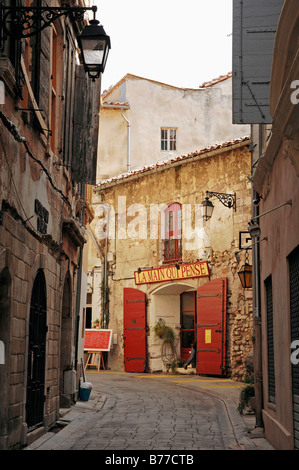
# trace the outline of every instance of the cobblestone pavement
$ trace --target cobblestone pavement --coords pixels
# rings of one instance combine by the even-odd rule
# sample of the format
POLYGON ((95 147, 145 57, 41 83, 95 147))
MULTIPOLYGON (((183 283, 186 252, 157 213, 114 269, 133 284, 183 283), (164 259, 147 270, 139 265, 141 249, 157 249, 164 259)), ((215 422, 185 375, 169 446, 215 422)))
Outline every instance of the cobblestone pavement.
POLYGON ((61 417, 56 430, 47 433, 24 450, 87 450, 124 451, 153 451, 242 450, 272 450, 273 448, 262 435, 251 436, 249 432, 254 426, 254 417, 249 417, 244 420, 237 411, 240 384, 224 379, 203 378, 195 375, 132 374, 109 371, 87 372, 86 381, 91 382, 93 388, 88 402, 79 401, 69 410, 61 410, 61 417))

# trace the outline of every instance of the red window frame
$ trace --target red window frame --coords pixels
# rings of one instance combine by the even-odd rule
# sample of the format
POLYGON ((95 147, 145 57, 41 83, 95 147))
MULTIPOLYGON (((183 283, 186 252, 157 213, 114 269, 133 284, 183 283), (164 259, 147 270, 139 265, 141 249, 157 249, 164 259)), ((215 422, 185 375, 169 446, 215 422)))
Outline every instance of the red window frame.
POLYGON ((179 203, 173 203, 169 205, 165 212, 165 231, 164 254, 164 262, 174 262, 182 260, 182 205, 179 203))

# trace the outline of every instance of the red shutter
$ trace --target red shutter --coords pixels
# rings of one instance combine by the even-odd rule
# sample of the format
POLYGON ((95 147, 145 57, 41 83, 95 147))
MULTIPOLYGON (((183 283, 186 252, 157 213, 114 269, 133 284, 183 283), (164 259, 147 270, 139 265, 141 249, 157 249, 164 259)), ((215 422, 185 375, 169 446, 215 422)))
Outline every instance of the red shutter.
POLYGON ((124 356, 125 372, 144 372, 146 368, 146 295, 141 291, 131 288, 124 288, 124 356))
POLYGON ((211 375, 226 375, 225 355, 226 351, 226 318, 227 296, 227 278, 220 278, 209 282, 201 286, 197 290, 197 373, 211 375))

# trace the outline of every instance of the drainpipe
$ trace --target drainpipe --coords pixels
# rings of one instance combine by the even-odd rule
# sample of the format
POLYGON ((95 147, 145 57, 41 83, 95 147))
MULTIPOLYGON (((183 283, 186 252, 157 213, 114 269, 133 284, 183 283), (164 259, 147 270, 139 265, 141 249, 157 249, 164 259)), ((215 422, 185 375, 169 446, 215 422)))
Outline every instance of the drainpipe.
MULTIPOLYGON (((76 301, 75 310, 76 314, 75 329, 75 369, 77 374, 79 346, 79 333, 80 319, 81 305, 82 295, 81 291, 82 285, 83 261, 83 248, 81 245, 79 248, 79 256, 77 276, 77 284, 76 301)), ((84 224, 84 207, 81 211, 80 222, 83 227, 84 224)), ((85 202, 86 194, 86 186, 84 183, 83 188, 82 195, 85 202)))
POLYGON ((127 161, 127 171, 129 172, 131 169, 131 150, 130 145, 131 147, 130 136, 130 128, 131 126, 129 121, 126 117, 123 112, 123 106, 121 109, 121 114, 127 123, 127 161))
MULTIPOLYGON (((254 310, 253 317, 254 339, 254 370, 255 392, 255 400, 256 408, 255 413, 256 421, 255 428, 263 428, 264 424, 263 423, 262 411, 263 407, 263 394, 262 371, 262 349, 261 326, 261 311, 260 288, 260 257, 259 238, 254 239, 257 243, 253 244, 253 254, 254 277, 253 284, 253 306, 254 310)), ((253 218, 259 216, 259 206, 253 204, 252 211, 253 218)), ((251 125, 251 164, 252 170, 254 165, 253 156, 252 138, 253 134, 251 125)), ((252 191, 252 200, 257 199, 258 195, 254 189, 252 191)), ((261 154, 261 141, 259 141, 259 157, 261 154)), ((261 126, 259 126, 259 140, 261 137, 261 126)))
MULTIPOLYGON (((107 226, 105 242, 105 252, 103 262, 104 260, 103 279, 104 285, 104 289, 108 289, 108 262, 107 258, 108 252, 109 227, 110 221, 110 206, 108 206, 107 217, 107 226)), ((102 328, 108 328, 109 320, 108 322, 108 317, 109 311, 106 310, 106 305, 104 305, 105 296, 104 296, 102 292, 102 303, 103 309, 102 324, 102 328)))

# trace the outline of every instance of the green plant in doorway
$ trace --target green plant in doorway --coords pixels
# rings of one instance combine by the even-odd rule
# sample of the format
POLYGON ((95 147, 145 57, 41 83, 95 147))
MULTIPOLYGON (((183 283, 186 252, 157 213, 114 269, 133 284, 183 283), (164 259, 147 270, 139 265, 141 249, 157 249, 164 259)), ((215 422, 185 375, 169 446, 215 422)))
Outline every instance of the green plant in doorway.
POLYGON ((164 340, 164 342, 172 344, 174 343, 175 336, 172 328, 166 325, 164 320, 160 319, 154 326, 153 329, 157 337, 164 340))
POLYGON ((179 365, 178 359, 176 359, 172 361, 171 366, 171 370, 173 374, 178 374, 177 368, 179 365))
POLYGON ((103 279, 101 286, 102 306, 102 318, 101 322, 102 324, 102 328, 107 328, 109 323, 109 308, 110 294, 110 290, 109 286, 105 284, 105 280, 103 279))
POLYGON ((171 369, 173 373, 177 373, 176 369, 178 365, 177 358, 175 343, 175 335, 174 330, 170 327, 166 325, 164 320, 160 318, 158 322, 154 325, 153 329, 157 338, 163 340, 161 347, 161 357, 164 364, 167 370, 171 369))

